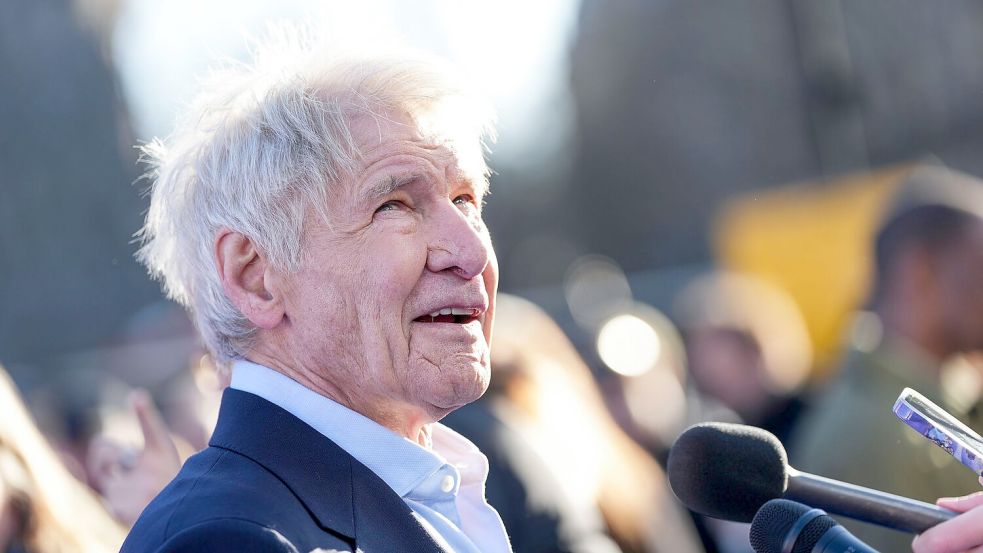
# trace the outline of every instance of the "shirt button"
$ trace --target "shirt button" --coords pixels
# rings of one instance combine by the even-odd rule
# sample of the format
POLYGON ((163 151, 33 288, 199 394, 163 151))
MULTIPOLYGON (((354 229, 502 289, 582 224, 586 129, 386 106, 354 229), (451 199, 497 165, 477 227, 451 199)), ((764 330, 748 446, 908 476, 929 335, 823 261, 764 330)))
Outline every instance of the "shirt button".
POLYGON ((450 475, 445 475, 441 482, 441 490, 446 493, 450 493, 454 489, 455 483, 454 477, 450 475))

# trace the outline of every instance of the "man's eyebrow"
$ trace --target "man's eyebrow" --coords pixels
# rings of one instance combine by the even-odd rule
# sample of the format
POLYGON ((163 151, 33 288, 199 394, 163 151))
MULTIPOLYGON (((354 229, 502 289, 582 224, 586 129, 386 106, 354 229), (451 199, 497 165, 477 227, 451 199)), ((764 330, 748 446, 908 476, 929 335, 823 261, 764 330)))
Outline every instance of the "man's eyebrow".
POLYGON ((490 190, 490 186, 489 179, 483 176, 475 180, 470 181, 473 188, 475 192, 480 198, 484 198, 488 195, 490 190))
POLYGON ((489 194, 489 180, 485 174, 473 172, 462 168, 457 168, 456 172, 452 179, 459 184, 463 184, 471 188, 475 196, 479 199, 483 198, 489 194))
POLYGON ((359 196, 364 201, 368 201, 386 196, 392 193, 402 187, 418 179, 420 175, 412 173, 397 175, 392 175, 373 182, 365 187, 359 196))

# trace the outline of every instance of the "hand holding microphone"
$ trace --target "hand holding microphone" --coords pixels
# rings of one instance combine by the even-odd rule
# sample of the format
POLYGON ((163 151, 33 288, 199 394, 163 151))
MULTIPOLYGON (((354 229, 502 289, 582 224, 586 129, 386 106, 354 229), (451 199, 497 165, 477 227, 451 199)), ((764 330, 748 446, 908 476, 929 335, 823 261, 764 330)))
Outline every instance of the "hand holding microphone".
POLYGON ((938 505, 962 514, 947 522, 938 525, 917 536, 912 544, 913 553, 983 553, 983 492, 977 492, 971 495, 955 498, 943 498, 938 500, 938 505))
MULTIPOLYGON (((769 501, 756 513, 750 528, 750 542, 756 553, 792 553, 796 552, 825 553, 876 553, 876 551, 860 541, 822 511, 789 500, 774 499, 769 501)), ((939 505, 963 514, 928 530, 914 540, 912 547, 913 553, 983 553, 983 491, 971 495, 955 498, 943 498, 938 501, 939 505)))

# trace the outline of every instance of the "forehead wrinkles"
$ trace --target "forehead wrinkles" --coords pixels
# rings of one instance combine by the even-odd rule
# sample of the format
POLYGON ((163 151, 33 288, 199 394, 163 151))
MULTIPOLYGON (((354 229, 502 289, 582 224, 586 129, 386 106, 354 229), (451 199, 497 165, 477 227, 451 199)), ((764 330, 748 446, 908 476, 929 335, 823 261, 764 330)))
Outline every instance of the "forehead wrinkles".
POLYGON ((391 153, 387 149, 398 149, 401 143, 407 146, 406 153, 419 155, 429 161, 451 182, 468 180, 480 196, 486 195, 488 187, 488 170, 484 157, 484 146, 479 136, 456 129, 450 120, 439 118, 427 125, 427 111, 414 115, 399 112, 383 111, 362 114, 353 119, 353 129, 359 149, 360 173, 364 173, 372 165, 391 153))
POLYGON ((381 148, 367 159, 360 174, 354 181, 356 195, 359 200, 366 200, 389 193, 413 178, 426 177, 436 177, 431 179, 434 183, 445 181, 450 186, 461 173, 456 157, 452 151, 440 145, 402 141, 381 148))

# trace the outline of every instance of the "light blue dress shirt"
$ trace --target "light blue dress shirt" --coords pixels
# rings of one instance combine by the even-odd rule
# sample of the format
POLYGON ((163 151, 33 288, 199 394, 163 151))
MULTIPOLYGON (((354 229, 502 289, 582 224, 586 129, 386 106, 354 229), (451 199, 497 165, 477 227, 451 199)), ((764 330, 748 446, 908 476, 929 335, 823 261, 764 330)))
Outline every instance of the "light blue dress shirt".
POLYGON ((500 516, 485 500, 485 483, 488 473, 488 459, 468 440, 438 422, 433 426, 431 451, 350 409, 309 389, 275 370, 244 360, 234 363, 230 387, 259 396, 281 407, 335 443, 376 474, 392 488, 419 517, 420 522, 437 541, 457 553, 511 553, 511 547, 500 516))

